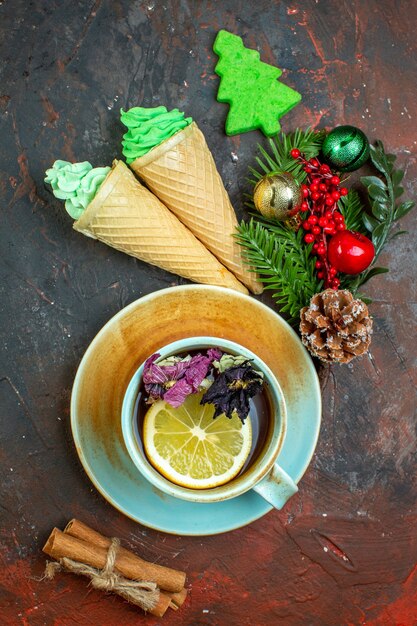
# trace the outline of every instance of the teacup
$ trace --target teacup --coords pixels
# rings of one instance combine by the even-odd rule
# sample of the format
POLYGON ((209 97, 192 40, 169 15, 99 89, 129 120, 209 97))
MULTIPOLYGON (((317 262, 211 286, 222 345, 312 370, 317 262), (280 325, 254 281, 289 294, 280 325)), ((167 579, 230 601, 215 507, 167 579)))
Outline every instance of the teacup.
POLYGON ((298 491, 298 487, 291 478, 276 462, 284 440, 286 429, 286 412, 285 401, 278 381, 268 366, 250 350, 232 341, 215 337, 190 337, 168 344, 157 351, 162 358, 177 354, 184 354, 201 349, 216 347, 227 353, 244 356, 251 360, 255 368, 263 373, 265 385, 270 399, 271 409, 268 432, 262 449, 252 464, 235 478, 223 485, 208 489, 190 489, 173 483, 160 474, 150 463, 145 455, 138 430, 136 410, 138 394, 141 387, 144 363, 140 366, 131 379, 124 397, 122 409, 122 428, 124 441, 131 459, 144 477, 161 491, 174 497, 194 502, 217 502, 236 497, 252 489, 277 509, 282 508, 289 498, 298 491))

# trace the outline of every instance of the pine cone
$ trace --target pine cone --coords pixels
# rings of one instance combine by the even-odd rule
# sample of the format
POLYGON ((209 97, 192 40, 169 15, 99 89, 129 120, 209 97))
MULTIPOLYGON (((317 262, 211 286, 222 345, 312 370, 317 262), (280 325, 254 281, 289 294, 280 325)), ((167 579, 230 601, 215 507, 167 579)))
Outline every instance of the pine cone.
POLYGON ((320 293, 314 295, 311 299, 309 307, 304 307, 301 311, 301 321, 300 326, 302 341, 311 353, 322 361, 330 363, 334 362, 347 363, 357 356, 364 354, 369 348, 372 330, 372 319, 369 315, 367 306, 363 301, 354 299, 352 293, 347 290, 337 290, 328 289, 320 293))

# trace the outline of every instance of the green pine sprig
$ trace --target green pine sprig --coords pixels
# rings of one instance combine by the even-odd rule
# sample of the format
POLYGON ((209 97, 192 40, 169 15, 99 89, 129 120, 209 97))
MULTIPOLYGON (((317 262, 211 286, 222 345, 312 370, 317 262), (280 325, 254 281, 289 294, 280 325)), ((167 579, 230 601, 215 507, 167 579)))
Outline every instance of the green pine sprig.
POLYGON ((250 167, 249 170, 252 176, 250 182, 255 185, 257 181, 265 175, 277 171, 291 172, 300 183, 304 182, 307 176, 303 169, 303 165, 297 160, 292 158, 290 154, 291 149, 298 148, 307 160, 318 155, 321 149, 325 136, 325 131, 315 131, 308 128, 305 130, 298 129, 294 132, 287 134, 283 132, 275 137, 269 139, 269 144, 270 152, 268 153, 262 146, 258 145, 260 156, 256 157, 256 161, 259 169, 250 167))
POLYGON ((346 196, 342 196, 338 202, 338 207, 344 218, 346 227, 349 230, 353 230, 364 235, 370 235, 363 221, 363 215, 365 210, 363 204, 357 191, 351 188, 346 196))
POLYGON ((297 232, 288 229, 278 223, 262 223, 253 219, 248 222, 242 221, 238 227, 237 241, 243 248, 243 254, 246 261, 252 270, 257 272, 266 289, 273 291, 272 296, 278 305, 281 312, 288 315, 290 325, 298 326, 301 307, 308 306, 312 296, 321 290, 322 282, 318 281, 314 271, 315 259, 311 255, 311 246, 307 246, 303 243, 301 230, 297 232))

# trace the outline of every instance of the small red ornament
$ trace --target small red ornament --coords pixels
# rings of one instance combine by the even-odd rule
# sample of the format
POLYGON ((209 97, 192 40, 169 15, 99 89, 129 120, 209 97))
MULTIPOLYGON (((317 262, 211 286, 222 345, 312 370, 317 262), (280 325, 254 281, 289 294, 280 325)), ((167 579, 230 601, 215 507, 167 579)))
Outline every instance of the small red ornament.
POLYGON ((371 263, 375 255, 375 250, 372 242, 365 236, 357 232, 348 230, 338 231, 330 240, 328 246, 328 259, 331 265, 341 272, 347 274, 358 274, 366 269, 371 263))

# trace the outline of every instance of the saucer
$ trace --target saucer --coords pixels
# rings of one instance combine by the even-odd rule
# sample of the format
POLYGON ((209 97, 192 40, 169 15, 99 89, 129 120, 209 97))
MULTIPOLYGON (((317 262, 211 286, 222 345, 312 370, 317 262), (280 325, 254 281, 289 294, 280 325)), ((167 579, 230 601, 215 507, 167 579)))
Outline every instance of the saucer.
POLYGON ((287 405, 288 420, 286 437, 278 458, 279 465, 298 483, 306 470, 313 454, 319 433, 321 414, 321 398, 318 378, 311 358, 294 331, 276 312, 253 298, 225 288, 202 285, 187 285, 160 290, 135 301, 115 315, 100 331, 87 349, 76 374, 71 399, 71 424, 74 441, 81 462, 91 481, 108 502, 127 516, 148 527, 171 534, 200 536, 222 533, 247 525, 270 511, 273 507, 251 490, 238 497, 217 503, 194 503, 168 496, 149 483, 138 471, 130 457, 124 444, 121 426, 121 411, 124 394, 132 376, 142 362, 164 345, 183 338, 204 335, 225 338, 240 344, 257 354, 272 370, 280 383, 287 405))

